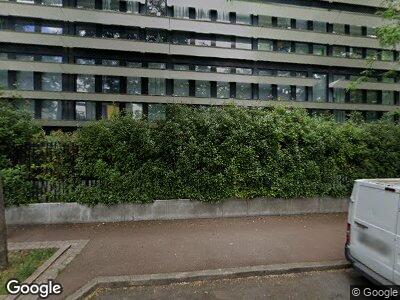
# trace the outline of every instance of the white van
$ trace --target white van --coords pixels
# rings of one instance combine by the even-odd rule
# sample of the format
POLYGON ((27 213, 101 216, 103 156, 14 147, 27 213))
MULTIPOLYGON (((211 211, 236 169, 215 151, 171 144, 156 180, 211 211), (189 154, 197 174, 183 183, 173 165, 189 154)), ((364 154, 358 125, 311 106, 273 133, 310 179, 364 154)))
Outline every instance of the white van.
POLYGON ((354 268, 371 280, 377 283, 387 285, 391 284, 400 285, 400 279, 400 179, 373 179, 369 180, 356 180, 351 197, 349 205, 348 223, 345 252, 347 260, 350 261, 354 268))

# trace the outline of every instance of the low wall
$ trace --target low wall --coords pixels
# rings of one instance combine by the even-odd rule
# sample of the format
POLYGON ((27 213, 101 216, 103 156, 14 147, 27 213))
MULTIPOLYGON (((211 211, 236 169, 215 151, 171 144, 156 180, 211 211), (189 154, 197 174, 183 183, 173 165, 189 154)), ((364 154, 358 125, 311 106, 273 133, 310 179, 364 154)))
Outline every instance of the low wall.
POLYGON ((338 213, 347 211, 348 199, 342 198, 285 199, 263 199, 244 200, 238 200, 234 199, 211 204, 197 201, 187 200, 158 200, 152 203, 146 204, 125 204, 109 206, 99 205, 92 207, 85 206, 77 203, 46 203, 32 204, 25 206, 7 208, 6 213, 6 220, 8 225, 41 224, 80 223, 111 222, 154 220, 188 219, 203 218, 236 217, 282 215, 306 214, 315 213, 338 213))

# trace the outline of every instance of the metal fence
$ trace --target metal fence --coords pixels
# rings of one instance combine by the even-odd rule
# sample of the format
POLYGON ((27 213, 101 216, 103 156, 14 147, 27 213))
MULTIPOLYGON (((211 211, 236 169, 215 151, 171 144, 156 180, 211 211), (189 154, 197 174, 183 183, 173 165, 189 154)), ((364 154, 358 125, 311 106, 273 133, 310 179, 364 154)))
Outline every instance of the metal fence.
POLYGON ((89 186, 98 185, 100 181, 92 178, 84 178, 77 174, 76 169, 78 149, 77 145, 73 143, 48 142, 46 143, 34 143, 26 145, 11 155, 11 161, 14 166, 19 165, 27 166, 27 177, 30 193, 31 202, 49 202, 62 201, 62 196, 71 194, 78 184, 89 186))

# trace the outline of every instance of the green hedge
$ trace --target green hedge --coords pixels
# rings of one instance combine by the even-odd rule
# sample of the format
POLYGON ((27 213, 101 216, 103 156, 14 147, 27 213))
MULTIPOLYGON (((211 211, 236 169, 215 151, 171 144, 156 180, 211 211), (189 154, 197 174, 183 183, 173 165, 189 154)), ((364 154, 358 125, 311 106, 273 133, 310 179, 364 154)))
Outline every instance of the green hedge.
POLYGON ((228 198, 277 197, 282 198, 325 196, 342 197, 350 194, 354 178, 400 177, 400 127, 391 120, 369 123, 353 120, 340 124, 327 117, 310 117, 305 110, 280 108, 269 110, 248 109, 230 106, 226 107, 203 109, 175 105, 167 108, 168 119, 155 123, 119 116, 110 121, 100 121, 91 123, 78 130, 72 141, 78 148, 73 168, 60 165, 65 158, 52 158, 68 174, 67 183, 72 186, 64 197, 65 201, 76 201, 92 205, 99 203, 109 204, 131 202, 147 202, 157 199, 189 198, 204 201, 216 201, 228 198), (81 183, 80 178, 95 178, 97 183, 91 186, 81 183))

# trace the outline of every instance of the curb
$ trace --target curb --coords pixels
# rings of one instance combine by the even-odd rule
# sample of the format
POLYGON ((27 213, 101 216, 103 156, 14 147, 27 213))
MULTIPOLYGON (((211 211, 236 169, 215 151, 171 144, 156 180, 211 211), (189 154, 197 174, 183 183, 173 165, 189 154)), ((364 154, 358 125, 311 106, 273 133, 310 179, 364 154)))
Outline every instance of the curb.
POLYGON ((165 285, 175 283, 198 281, 208 280, 223 279, 258 276, 277 275, 298 273, 316 271, 322 271, 344 269, 349 268, 350 264, 346 261, 328 261, 326 262, 315 262, 301 263, 281 264, 247 267, 221 269, 197 271, 193 272, 185 272, 141 275, 125 276, 120 276, 98 277, 90 281, 80 289, 65 299, 70 300, 74 300, 83 299, 92 294, 97 288, 115 288, 150 285, 165 285))

